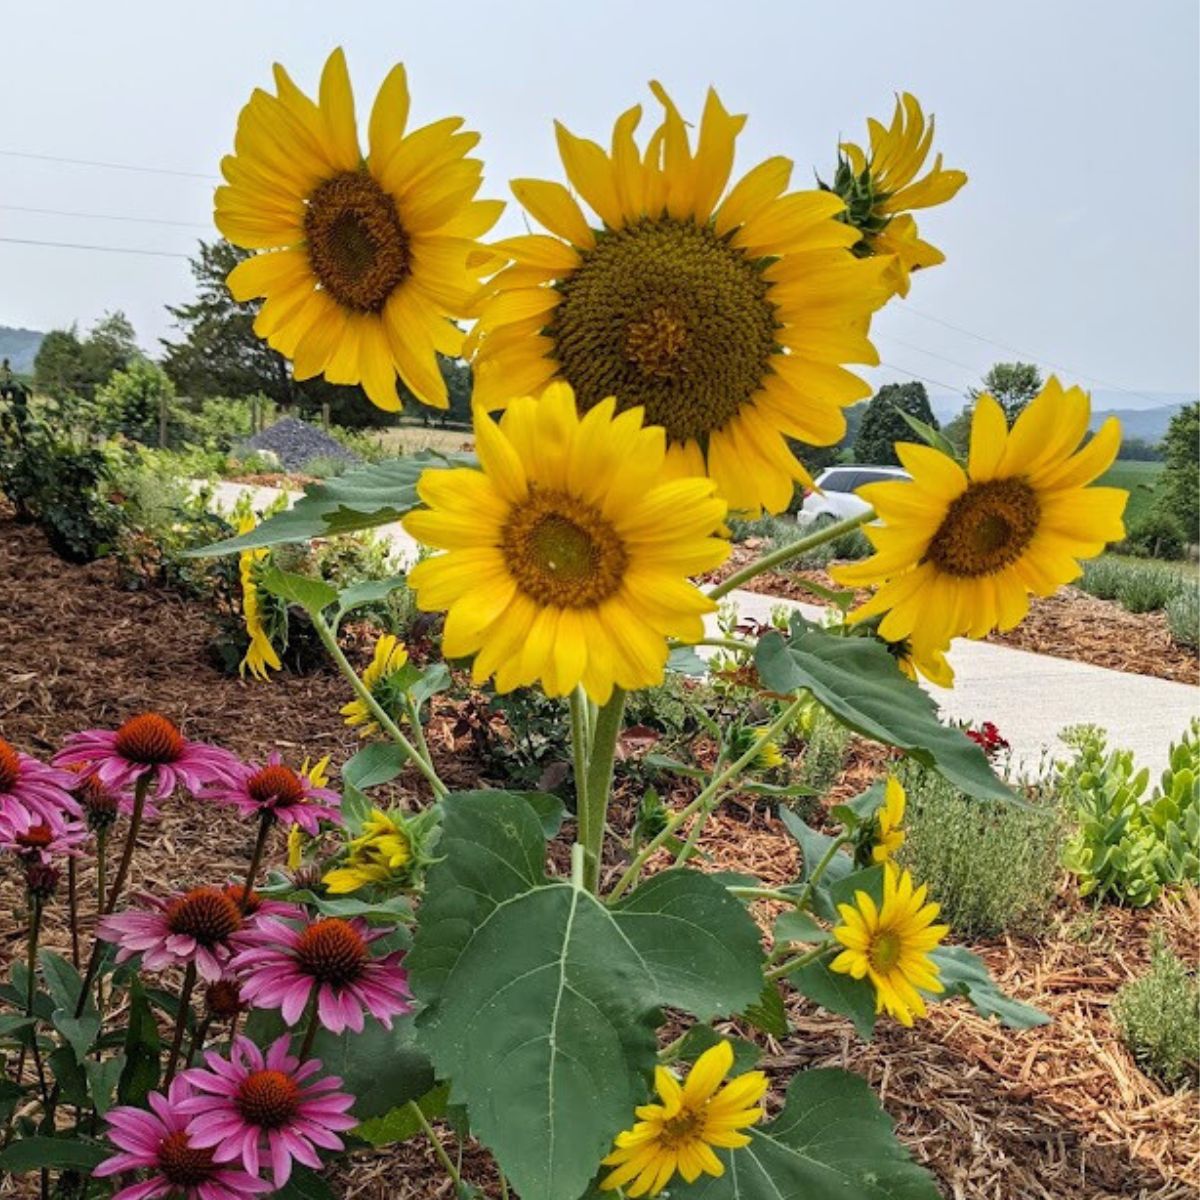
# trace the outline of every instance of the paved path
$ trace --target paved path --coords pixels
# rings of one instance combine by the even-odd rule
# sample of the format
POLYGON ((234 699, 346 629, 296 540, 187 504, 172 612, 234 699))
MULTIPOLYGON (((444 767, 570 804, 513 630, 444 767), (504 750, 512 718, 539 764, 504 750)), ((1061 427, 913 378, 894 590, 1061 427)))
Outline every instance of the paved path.
MULTIPOLYGON (((953 691, 926 685, 948 718, 976 724, 991 719, 1013 746, 1013 763, 1023 772, 1036 773, 1045 754, 1058 755, 1064 750, 1056 735, 1069 724, 1092 723, 1108 730, 1110 744, 1133 750, 1138 764, 1150 767, 1153 779, 1167 764, 1169 743, 1180 735, 1193 715, 1200 713, 1200 687, 1116 671, 1079 662, 1030 653, 995 644, 959 639, 948 656, 957 676, 953 691)), ((821 620, 822 608, 737 589, 728 598, 742 616, 766 621, 775 607, 797 608, 813 620, 821 620)), ((229 508, 243 491, 252 491, 255 509, 261 511, 279 495, 279 490, 221 481, 216 487, 215 504, 229 508)), ((418 545, 398 524, 379 527, 375 532, 393 543, 399 560, 413 561, 418 545)))

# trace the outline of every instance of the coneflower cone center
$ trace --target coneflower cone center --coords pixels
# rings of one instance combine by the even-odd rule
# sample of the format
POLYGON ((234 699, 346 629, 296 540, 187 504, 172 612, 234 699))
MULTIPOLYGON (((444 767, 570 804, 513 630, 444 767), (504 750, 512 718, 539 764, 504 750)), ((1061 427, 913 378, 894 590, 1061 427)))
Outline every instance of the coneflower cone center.
POLYGON ((215 888, 197 888, 174 900, 166 909, 166 924, 172 933, 191 937, 199 944, 208 947, 224 940, 242 927, 242 917, 236 904, 223 892, 215 888))
POLYGON ((168 1134, 160 1143, 157 1154, 159 1168, 167 1180, 178 1187, 195 1186, 205 1182, 214 1173, 213 1150, 191 1147, 186 1131, 179 1131, 168 1134))
POLYGON ((995 573, 1017 561, 1029 545, 1038 529, 1041 509, 1035 491, 1023 478, 1010 478, 970 484, 952 503, 930 543, 926 556, 940 570, 957 577, 979 577, 995 573))
POLYGON ((887 974, 896 966, 903 948, 899 935, 892 931, 884 930, 876 933, 872 939, 868 951, 868 958, 873 968, 880 974, 887 974))
POLYGON ((665 217, 643 219, 618 230, 599 233, 594 248, 582 252, 580 265, 557 285, 563 295, 547 329, 561 374, 573 387, 582 411, 613 395, 623 409, 644 405, 647 423, 663 426, 672 442, 700 441, 729 422, 769 375, 769 359, 777 351, 775 311, 760 264, 703 224, 665 217))
POLYGON ((364 170, 342 173, 321 183, 309 196, 303 222, 309 262, 320 283, 341 306, 363 312, 379 312, 396 287, 411 273, 410 241, 400 221, 393 198, 364 170))
POLYGON ((14 748, 6 741, 0 738, 0 794, 10 792, 15 786, 20 776, 20 759, 14 748))
POLYGON ((215 981, 207 986, 205 993, 205 1005, 207 1013, 216 1019, 228 1019, 237 1015, 242 1010, 242 1005, 239 985, 233 980, 224 979, 215 981))
POLYGON ((267 1069, 252 1072, 239 1085, 235 1101, 238 1111, 246 1121, 266 1129, 275 1129, 287 1124, 299 1109, 300 1089, 293 1079, 282 1071, 267 1069))
POLYGON ((131 762, 147 765, 161 765, 175 762, 182 757, 185 747, 184 739, 177 728, 170 720, 155 713, 144 713, 130 719, 119 728, 115 736, 115 748, 122 757, 131 762))
POLYGON ((540 605, 558 607, 585 607, 601 603, 619 590, 629 561, 624 543, 610 522, 591 504, 565 492, 531 487, 527 498, 513 510, 501 533, 501 548, 507 568, 522 591, 540 605))
POLYGON ((302 803, 305 798, 304 784, 295 771, 281 764, 265 766, 251 775, 247 782, 247 790, 254 801, 261 805, 280 806, 288 806, 302 803))
POLYGON ((341 985, 353 982, 360 976, 368 956, 366 944, 361 935, 348 923, 338 918, 327 918, 313 923, 301 935, 297 949, 297 959, 304 972, 320 982, 341 985))
POLYGON ((46 822, 41 822, 28 827, 24 833, 18 835, 16 839, 21 846, 29 850, 40 850, 50 846, 54 839, 54 832, 46 822))

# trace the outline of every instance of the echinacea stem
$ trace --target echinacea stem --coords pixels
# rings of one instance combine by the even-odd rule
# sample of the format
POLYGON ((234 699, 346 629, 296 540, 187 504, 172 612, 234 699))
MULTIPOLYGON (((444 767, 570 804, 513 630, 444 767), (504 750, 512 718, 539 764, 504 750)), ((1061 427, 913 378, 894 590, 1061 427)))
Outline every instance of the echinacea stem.
POLYGON ((169 1084, 174 1077, 178 1063, 188 1016, 191 1010, 191 998, 196 980, 196 967, 194 961, 187 964, 181 989, 178 1009, 163 1087, 169 1084))
POLYGON ((78 972, 80 964, 80 949, 78 927, 78 905, 77 866, 75 856, 70 856, 67 863, 68 881, 68 899, 71 945, 72 964, 78 972))
POLYGON ((258 833, 239 902, 239 908, 244 915, 250 904, 254 886, 265 848, 271 826, 274 818, 270 810, 264 810, 260 815, 258 833))
POLYGON ((596 892, 598 887, 608 806, 613 776, 616 747, 622 725, 626 696, 621 688, 615 687, 610 698, 598 711, 588 758, 585 793, 586 823, 581 818, 581 829, 586 825, 586 837, 580 836, 585 850, 584 883, 588 890, 596 892))
MULTIPOLYGON (((31 894, 29 898, 29 917, 27 977, 26 1014, 32 1020, 35 1016, 35 1005, 37 966, 37 956, 41 925, 42 911, 42 901, 38 896, 31 894)), ((48 1094, 45 1073, 37 1041, 36 1026, 30 1026, 30 1047, 37 1074, 42 1097, 45 1102, 48 1094)), ((20 1076, 21 1064, 18 1064, 18 1080, 20 1076)))
POLYGON ((302 1061, 307 1059, 310 1055, 313 1043, 320 1024, 318 1007, 315 996, 311 1003, 307 1026, 298 1056, 302 1061))
POLYGON ((443 1168, 457 1189, 462 1189, 462 1181, 460 1173, 449 1157, 435 1131, 418 1103, 414 1100, 408 1102, 408 1106, 414 1115, 430 1142, 443 1168))
POLYGON ((155 772, 149 770, 139 777, 135 786, 134 803, 129 827, 114 881, 103 909, 104 914, 111 913, 115 908, 127 880, 133 855, 140 830, 146 800, 155 772))

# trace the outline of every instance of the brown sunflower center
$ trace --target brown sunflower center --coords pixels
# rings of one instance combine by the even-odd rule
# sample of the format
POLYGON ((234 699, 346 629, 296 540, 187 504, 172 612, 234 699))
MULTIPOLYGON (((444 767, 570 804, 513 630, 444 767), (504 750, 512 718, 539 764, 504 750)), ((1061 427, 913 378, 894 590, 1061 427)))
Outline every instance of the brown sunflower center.
POLYGON ((289 806, 303 803, 305 798, 305 788, 297 773, 284 764, 267 765, 251 775, 247 782, 247 789, 251 797, 260 805, 281 806, 289 806))
POLYGON ((300 1100, 300 1089, 292 1078, 280 1071, 268 1069, 251 1072, 240 1084, 235 1099, 235 1106, 246 1121, 265 1129, 276 1129, 287 1124, 298 1111, 300 1100))
POLYGON ((663 1123, 660 1139, 667 1147, 675 1148, 695 1140, 703 1124, 703 1115, 685 1108, 680 1114, 663 1123))
POLYGON ((338 918, 326 918, 314 922, 301 935, 297 949, 297 959, 304 972, 320 982, 343 985, 353 982, 360 976, 368 958, 367 946, 361 935, 347 922, 338 918))
POLYGON ((776 344, 776 319, 761 264, 695 221, 664 217, 643 219, 620 230, 601 232, 593 249, 583 252, 580 266, 558 285, 563 297, 547 329, 562 376, 573 385, 581 410, 614 395, 622 408, 644 405, 649 423, 664 426, 672 441, 701 440, 727 423, 762 385, 776 344))
POLYGON ((894 968, 900 957, 902 946, 899 936, 895 932, 884 930, 876 933, 868 949, 868 958, 873 968, 881 974, 886 974, 894 968))
POLYGON ((364 170, 345 172, 321 183, 309 197, 303 222, 310 264, 322 285, 341 306, 364 312, 379 312, 396 287, 412 272, 409 239, 401 223, 392 197, 364 170))
POLYGON ((131 762, 147 765, 157 765, 173 763, 182 757, 185 747, 185 742, 178 728, 168 719, 156 713, 144 713, 129 719, 118 730, 115 737, 115 749, 120 756, 131 762))
POLYGON ((212 887, 202 887, 190 891, 172 902, 166 910, 166 924, 171 933, 189 936, 202 946, 211 946, 224 940, 242 927, 242 918, 237 906, 223 891, 212 887))
POLYGON ((168 1181, 178 1187, 187 1187, 200 1185, 209 1179, 216 1169, 213 1160, 213 1150, 192 1147, 186 1132, 181 1130, 167 1135, 159 1144, 157 1155, 159 1168, 168 1181))
POLYGON ((619 590, 629 559, 622 540, 608 520, 589 503, 564 492, 531 487, 528 498, 513 511, 501 534, 501 546, 507 566, 521 590, 540 605, 559 607, 585 607, 600 603, 619 590))
POLYGON ((1039 525, 1040 507, 1035 491, 1023 478, 1011 478, 971 484, 952 504, 929 544, 927 559, 947 574, 962 577, 977 577, 993 574, 1018 560, 1031 541, 1039 525))
POLYGON ((20 773, 20 760, 16 751, 7 741, 0 739, 0 794, 9 792, 16 786, 20 773))

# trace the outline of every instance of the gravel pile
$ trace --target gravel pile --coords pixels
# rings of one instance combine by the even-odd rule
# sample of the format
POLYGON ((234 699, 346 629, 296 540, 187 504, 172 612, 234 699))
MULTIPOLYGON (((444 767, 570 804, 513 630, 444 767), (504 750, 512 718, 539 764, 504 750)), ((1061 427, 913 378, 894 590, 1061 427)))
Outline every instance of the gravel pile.
POLYGON ((234 452, 242 457, 255 452, 269 452, 277 457, 284 470, 301 472, 315 459, 335 459, 354 466, 363 460, 320 429, 293 417, 285 416, 237 446, 234 452))

